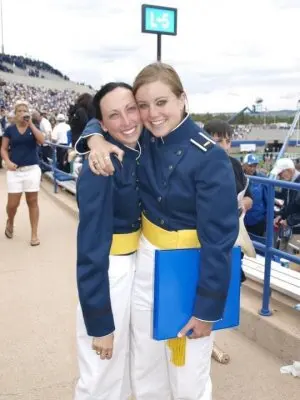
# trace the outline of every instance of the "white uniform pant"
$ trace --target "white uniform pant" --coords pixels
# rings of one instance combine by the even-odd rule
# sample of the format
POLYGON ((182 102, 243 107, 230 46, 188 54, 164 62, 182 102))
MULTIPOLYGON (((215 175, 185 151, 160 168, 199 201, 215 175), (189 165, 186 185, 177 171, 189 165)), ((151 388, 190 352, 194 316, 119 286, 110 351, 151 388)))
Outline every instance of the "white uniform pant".
POLYGON ((187 340, 186 355, 186 361, 184 367, 177 367, 170 362, 171 353, 165 341, 155 341, 152 337, 153 313, 154 254, 155 247, 142 236, 140 240, 140 245, 137 256, 137 263, 132 295, 131 319, 132 323, 131 350, 131 371, 132 387, 135 400, 212 400, 212 387, 210 377, 211 356, 213 344, 213 334, 208 337, 192 340, 187 340))
POLYGON ((129 361, 130 318, 130 306, 133 280, 135 271, 135 266, 136 254, 125 256, 110 256, 109 275, 111 304, 114 318, 115 328, 114 336, 113 355, 111 360, 101 360, 99 355, 92 349, 92 337, 88 336, 86 330, 80 305, 77 310, 77 335, 78 359, 80 376, 76 387, 74 400, 126 400, 130 398, 131 392, 130 384, 129 361))

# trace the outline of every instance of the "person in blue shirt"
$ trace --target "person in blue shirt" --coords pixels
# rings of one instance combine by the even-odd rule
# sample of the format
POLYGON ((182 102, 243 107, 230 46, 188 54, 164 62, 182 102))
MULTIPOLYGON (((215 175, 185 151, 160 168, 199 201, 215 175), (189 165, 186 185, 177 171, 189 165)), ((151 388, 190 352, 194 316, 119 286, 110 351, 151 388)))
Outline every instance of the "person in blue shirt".
MULTIPOLYGON (((137 178, 142 207, 142 235, 139 246, 131 303, 131 376, 133 395, 136 400, 172 400, 186 399, 195 400, 212 399, 212 390, 210 375, 210 363, 213 344, 212 324, 222 318, 227 295, 231 268, 231 252, 238 235, 238 215, 235 183, 232 167, 226 153, 192 121, 186 111, 186 97, 179 76, 171 66, 161 63, 147 65, 136 77, 133 90, 145 129, 142 135, 142 154, 137 166, 137 178), (166 341, 156 341, 152 339, 152 329, 154 262, 155 249, 198 248, 201 242, 202 263, 192 317, 178 334, 178 339, 166 341)), ((101 131, 98 123, 93 120, 88 124, 87 129, 77 144, 77 150, 87 150, 86 140, 89 136, 88 147, 93 149, 89 159, 93 172, 109 175, 115 171, 108 154, 117 153, 120 159, 124 153, 115 146, 104 142, 102 138, 93 134, 101 131)))
POLYGON ((103 86, 96 94, 93 101, 98 119, 104 132, 109 132, 107 139, 109 143, 119 146, 125 153, 121 164, 117 158, 111 157, 115 172, 114 176, 104 177, 93 174, 86 159, 77 181, 76 193, 79 211, 79 220, 77 240, 77 281, 80 304, 77 309, 77 342, 80 377, 76 386, 74 400, 92 400, 96 399, 117 400, 129 399, 131 393, 129 375, 129 340, 131 293, 135 269, 136 252, 140 235, 140 214, 139 195, 136 189, 136 161, 141 156, 138 141, 142 128, 139 112, 130 86, 124 83, 112 82, 103 86))
MULTIPOLYGON (((260 183, 250 182, 250 189, 252 194, 253 202, 252 208, 247 211, 245 217, 245 225, 248 232, 261 237, 265 236, 266 225, 267 203, 267 186, 260 183)), ((259 161, 256 155, 252 154, 246 154, 243 160, 243 169, 245 173, 250 176, 267 177, 262 174, 257 172, 257 168, 259 161)))
POLYGON ((15 124, 11 125, 7 127, 3 136, 1 150, 1 155, 5 163, 7 170, 7 176, 8 198, 6 210, 7 210, 7 220, 5 230, 5 234, 7 238, 12 239, 14 232, 14 220, 23 192, 25 192, 26 200, 29 210, 29 214, 31 226, 31 238, 30 242, 31 246, 37 246, 41 243, 38 237, 38 223, 39 217, 38 194, 40 186, 41 172, 38 160, 37 151, 38 145, 44 144, 44 136, 33 124, 30 116, 28 103, 20 100, 15 104, 15 124))

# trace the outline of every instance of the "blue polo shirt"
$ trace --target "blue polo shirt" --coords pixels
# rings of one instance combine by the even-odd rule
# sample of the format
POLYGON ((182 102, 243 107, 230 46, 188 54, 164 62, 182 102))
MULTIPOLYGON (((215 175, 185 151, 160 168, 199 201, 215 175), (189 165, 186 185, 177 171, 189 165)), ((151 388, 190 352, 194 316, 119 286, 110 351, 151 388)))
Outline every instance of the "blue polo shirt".
POLYGON ((35 137, 30 128, 28 128, 23 135, 18 130, 16 125, 10 125, 5 131, 3 137, 7 137, 9 139, 10 155, 10 160, 18 166, 29 166, 33 165, 38 164, 37 147, 37 142, 35 137))

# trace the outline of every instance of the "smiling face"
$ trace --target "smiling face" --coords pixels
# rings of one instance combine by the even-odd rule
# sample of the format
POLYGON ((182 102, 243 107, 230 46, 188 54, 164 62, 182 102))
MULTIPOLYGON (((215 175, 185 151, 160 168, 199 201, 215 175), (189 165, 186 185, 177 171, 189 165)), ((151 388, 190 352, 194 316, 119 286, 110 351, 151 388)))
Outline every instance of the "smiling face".
POLYGON ((136 93, 136 100, 139 108, 142 121, 145 127, 156 137, 164 137, 177 127, 182 120, 184 112, 185 102, 184 94, 182 94, 178 97, 174 94, 170 86, 160 80, 146 84, 140 86, 136 93))
POLYGON ((109 133, 113 138, 130 147, 135 147, 141 133, 142 127, 139 111, 134 98, 132 91, 126 88, 121 87, 117 87, 103 96, 99 102, 102 118, 100 122, 103 130, 109 133))

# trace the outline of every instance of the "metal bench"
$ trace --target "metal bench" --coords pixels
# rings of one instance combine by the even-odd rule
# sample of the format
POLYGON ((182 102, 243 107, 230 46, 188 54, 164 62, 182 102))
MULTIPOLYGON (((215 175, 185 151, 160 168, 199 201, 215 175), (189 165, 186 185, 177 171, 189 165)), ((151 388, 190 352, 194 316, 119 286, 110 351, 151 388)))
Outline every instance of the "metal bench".
MULTIPOLYGON (((283 267, 280 263, 273 261, 271 263, 271 288, 291 297, 300 302, 300 273, 295 271, 288 268, 283 267)), ((255 259, 245 256, 243 260, 243 268, 246 276, 255 281, 263 284, 264 278, 265 259, 262 255, 257 255, 255 259)))

